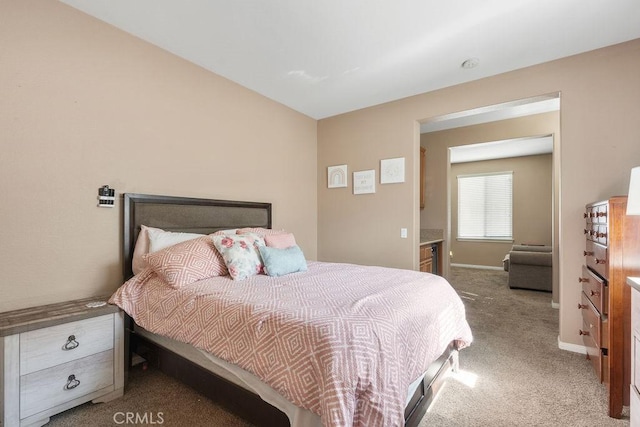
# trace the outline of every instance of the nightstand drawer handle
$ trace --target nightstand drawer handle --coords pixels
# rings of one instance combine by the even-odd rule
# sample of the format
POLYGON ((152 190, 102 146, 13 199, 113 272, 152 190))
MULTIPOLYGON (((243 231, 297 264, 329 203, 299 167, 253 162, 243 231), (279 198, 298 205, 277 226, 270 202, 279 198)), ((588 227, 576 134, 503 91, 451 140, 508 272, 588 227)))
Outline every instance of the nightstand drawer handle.
POLYGON ((76 379, 75 375, 71 375, 68 377, 68 381, 66 385, 64 386, 64 390, 70 390, 75 388, 80 385, 80 381, 77 379, 76 379))
POLYGON ((78 347, 80 342, 76 341, 75 335, 70 335, 67 342, 63 345, 62 349, 66 351, 72 350, 78 347))

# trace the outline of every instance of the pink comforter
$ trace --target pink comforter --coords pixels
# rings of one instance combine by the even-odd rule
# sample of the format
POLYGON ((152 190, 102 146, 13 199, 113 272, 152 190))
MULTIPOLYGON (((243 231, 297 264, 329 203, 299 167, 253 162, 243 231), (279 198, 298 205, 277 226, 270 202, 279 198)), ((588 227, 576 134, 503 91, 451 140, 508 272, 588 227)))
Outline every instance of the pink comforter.
POLYGON ((145 329, 201 348, 256 375, 294 404, 320 415, 324 426, 402 426, 407 388, 454 340, 459 348, 470 344, 472 337, 461 300, 446 280, 438 276, 406 270, 331 263, 309 262, 309 271, 280 277, 255 276, 243 281, 233 281, 227 276, 202 280, 179 290, 169 287, 149 269, 127 281, 111 298, 110 302, 118 305, 145 329))

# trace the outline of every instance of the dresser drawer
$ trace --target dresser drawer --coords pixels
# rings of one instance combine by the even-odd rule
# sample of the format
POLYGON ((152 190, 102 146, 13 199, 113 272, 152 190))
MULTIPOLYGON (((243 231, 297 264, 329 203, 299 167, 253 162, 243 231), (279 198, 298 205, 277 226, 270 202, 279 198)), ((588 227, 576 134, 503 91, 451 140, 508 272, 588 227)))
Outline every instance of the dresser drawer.
POLYGON ((24 418, 66 402, 104 388, 114 384, 113 351, 109 350, 103 352, 26 375, 20 376, 20 418, 24 418), (75 376, 75 381, 71 376, 75 376))
POLYGON ((602 223, 608 223, 608 203, 604 203, 596 206, 594 206, 595 216, 593 222, 602 223))
POLYGON ((602 349, 598 347, 596 343, 588 336, 584 336, 583 341, 586 347, 588 359, 589 359, 596 374, 596 375, 600 382, 608 383, 609 379, 608 374, 609 369, 608 362, 608 357, 604 354, 602 349))
POLYGON ((607 247, 589 240, 586 240, 586 249, 584 253, 587 267, 589 267, 605 279, 608 279, 608 252, 607 247))
POLYGON ((582 289, 584 293, 589 299, 600 314, 607 314, 608 310, 608 286, 606 286, 604 281, 596 275, 591 272, 584 264, 582 267, 582 275, 579 280, 582 284, 582 289))
MULTIPOLYGON (((581 335, 591 338, 599 348, 608 348, 608 336, 606 318, 602 318, 600 314, 591 303, 586 295, 582 292, 581 308, 583 320, 583 326, 580 331, 581 335)), ((585 340, 585 346, 587 343, 585 340)))
POLYGON ((109 314, 101 316, 77 321, 36 330, 20 334, 20 375, 24 375, 81 358, 113 348, 114 342, 114 314, 109 314))
POLYGON ((608 203, 602 203, 604 204, 592 205, 586 207, 586 212, 584 216, 587 224, 594 223, 599 223, 604 224, 608 223, 608 203))
POLYGON ((608 245, 608 228, 607 224, 598 224, 594 223, 592 224, 588 224, 587 228, 585 228, 585 232, 587 239, 604 245, 608 245))
POLYGON ((587 225, 588 225, 596 221, 597 206, 587 206, 584 215, 587 225))

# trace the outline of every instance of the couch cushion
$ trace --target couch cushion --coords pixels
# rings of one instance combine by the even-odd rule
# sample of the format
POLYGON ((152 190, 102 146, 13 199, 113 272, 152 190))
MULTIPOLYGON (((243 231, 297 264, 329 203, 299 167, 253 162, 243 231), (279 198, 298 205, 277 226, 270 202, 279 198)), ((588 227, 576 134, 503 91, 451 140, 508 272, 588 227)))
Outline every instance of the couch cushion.
POLYGON ((514 251, 510 253, 509 265, 510 263, 510 269, 517 264, 529 265, 546 266, 552 267, 552 256, 550 252, 546 253, 536 252, 514 251))
POLYGON ((551 252, 552 250, 550 246, 542 245, 529 245, 523 244, 525 245, 513 245, 511 251, 517 251, 538 252, 551 252))

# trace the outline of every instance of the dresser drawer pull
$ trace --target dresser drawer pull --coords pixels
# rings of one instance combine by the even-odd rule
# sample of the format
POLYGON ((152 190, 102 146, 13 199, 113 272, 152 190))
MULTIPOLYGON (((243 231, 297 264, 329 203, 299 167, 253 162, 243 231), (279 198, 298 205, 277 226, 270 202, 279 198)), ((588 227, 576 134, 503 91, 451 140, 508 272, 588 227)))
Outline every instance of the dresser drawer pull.
POLYGON ((594 260, 596 264, 604 264, 606 263, 606 259, 601 259, 595 258, 595 260, 594 260))
POLYGON ((80 385, 80 381, 77 379, 76 379, 75 375, 71 375, 68 377, 68 381, 66 385, 64 386, 64 390, 70 390, 75 388, 80 385))
POLYGON ((586 229, 582 230, 584 231, 584 234, 588 234, 589 232, 590 231, 586 229))
POLYGON ((76 340, 75 335, 70 335, 67 342, 63 345, 62 349, 66 351, 72 350, 78 347, 80 343, 76 340))
POLYGON ((585 305, 578 303, 578 309, 586 309, 587 307, 587 305, 585 305))
POLYGON ((600 292, 598 291, 591 290, 590 292, 590 296, 600 296, 600 292))
POLYGON ((579 277, 578 281, 580 282, 578 283, 589 282, 589 279, 587 278, 579 277))
POLYGON ((589 331, 587 331, 579 330, 579 335, 583 335, 588 336, 590 335, 589 331))
POLYGON ((583 251, 583 255, 586 257, 587 256, 593 256, 594 252, 592 251, 583 251))
POLYGON ((607 215, 607 213, 605 212, 599 212, 595 215, 598 217, 606 217, 607 215))
POLYGON ((607 236, 607 233, 598 232, 594 235, 598 238, 603 238, 607 236))

